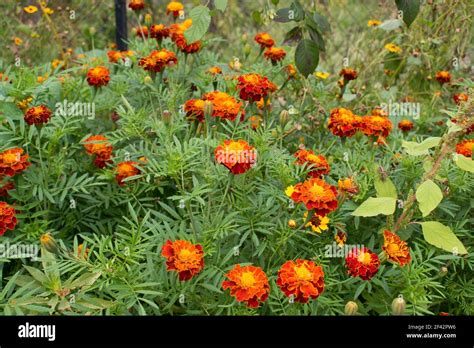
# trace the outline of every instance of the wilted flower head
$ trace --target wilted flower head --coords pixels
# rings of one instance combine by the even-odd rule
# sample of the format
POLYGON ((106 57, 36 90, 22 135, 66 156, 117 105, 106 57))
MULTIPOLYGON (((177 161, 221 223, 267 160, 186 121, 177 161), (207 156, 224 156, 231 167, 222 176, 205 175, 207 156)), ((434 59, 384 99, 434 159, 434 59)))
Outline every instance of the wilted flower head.
POLYGON ((358 193, 359 189, 356 183, 352 177, 348 177, 348 178, 339 179, 338 182, 338 186, 339 192, 343 193, 356 194, 358 193))
POLYGON ((316 155, 313 150, 300 149, 292 156, 296 157, 296 164, 301 165, 308 164, 311 170, 307 175, 314 177, 321 177, 322 175, 329 174, 330 170, 330 167, 326 159, 323 155, 316 155))

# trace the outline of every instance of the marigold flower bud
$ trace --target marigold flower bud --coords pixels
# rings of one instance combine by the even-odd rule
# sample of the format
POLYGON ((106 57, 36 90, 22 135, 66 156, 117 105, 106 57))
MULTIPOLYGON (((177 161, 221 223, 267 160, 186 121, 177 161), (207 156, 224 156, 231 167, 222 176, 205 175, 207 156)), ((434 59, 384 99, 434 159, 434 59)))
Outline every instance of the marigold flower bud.
POLYGON ((213 103, 211 101, 207 100, 204 103, 204 113, 205 117, 211 117, 213 112, 213 103))
POLYGON ((392 303, 392 311, 393 315, 401 315, 404 313, 406 306, 406 302, 401 294, 399 297, 395 298, 392 303))
POLYGON ((146 76, 144 79, 144 83, 147 84, 153 83, 152 82, 152 78, 150 76, 146 76))
POLYGON ((297 225, 296 221, 294 219, 290 219, 288 222, 288 227, 293 228, 295 228, 297 225))
POLYGON ((169 124, 171 121, 171 112, 168 110, 164 110, 162 114, 162 118, 164 123, 167 124, 169 124))
POLYGON ((152 18, 151 14, 146 14, 144 18, 144 21, 147 26, 150 26, 152 22, 152 18))
POLYGON ((56 252, 57 250, 57 244, 53 237, 52 237, 50 233, 44 233, 40 238, 40 242, 42 247, 43 247, 48 251, 52 253, 56 252))
POLYGON ((289 115, 289 111, 287 110, 282 110, 279 117, 279 121, 282 126, 286 124, 288 121, 289 115))
POLYGON ((348 315, 354 315, 356 314, 358 310, 358 306, 356 302, 352 301, 348 301, 345 306, 345 314, 348 315))

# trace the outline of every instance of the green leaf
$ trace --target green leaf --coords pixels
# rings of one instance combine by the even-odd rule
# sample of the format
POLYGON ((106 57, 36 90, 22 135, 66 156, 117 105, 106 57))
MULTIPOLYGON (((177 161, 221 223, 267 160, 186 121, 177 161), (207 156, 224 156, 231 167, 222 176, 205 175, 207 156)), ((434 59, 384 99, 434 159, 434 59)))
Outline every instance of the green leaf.
POLYGON ((276 15, 274 19, 274 21, 282 23, 284 23, 292 21, 294 19, 290 19, 290 8, 283 8, 278 10, 277 9, 276 15))
POLYGON ((389 177, 384 180, 382 180, 378 177, 377 176, 374 183, 378 198, 379 197, 386 197, 397 198, 397 191, 395 186, 389 177))
POLYGON ((438 222, 434 221, 429 221, 420 223, 422 225, 422 229, 425 240, 429 243, 444 250, 451 252, 455 254, 467 254, 467 250, 461 242, 456 236, 450 228, 438 222))
POLYGON ((325 43, 323 38, 319 31, 312 29, 314 28, 309 27, 308 30, 311 38, 317 45, 319 50, 325 52, 325 43))
POLYGON ((202 6, 197 6, 191 10, 190 15, 191 20, 192 18, 192 23, 191 27, 184 32, 184 36, 188 43, 192 43, 197 41, 201 39, 207 32, 211 22, 210 11, 208 7, 202 6))
POLYGON ((392 19, 394 20, 387 20, 385 21, 376 28, 382 29, 386 31, 389 31, 394 30, 398 28, 402 25, 402 23, 401 21, 397 19, 392 19))
POLYGON ((214 0, 214 5, 216 9, 221 11, 224 12, 227 7, 228 1, 229 0, 214 0))
POLYGON ((302 28, 297 26, 293 28, 288 32, 286 34, 283 43, 285 45, 290 45, 293 43, 298 42, 301 40, 302 36, 302 28))
POLYGON ((324 33, 330 31, 330 25, 327 19, 323 16, 316 12, 313 15, 313 19, 317 24, 320 30, 324 33))
POLYGON ((434 182, 430 180, 426 180, 426 181, 422 183, 419 187, 416 192, 416 198, 419 204, 419 208, 424 218, 426 216, 437 207, 441 201, 443 197, 442 191, 434 182))
POLYGON ((430 137, 420 143, 415 142, 403 141, 402 143, 402 147, 404 147, 409 155, 415 156, 424 155, 428 154, 428 149, 436 146, 440 143, 441 139, 440 137, 430 137))
POLYGON ((295 56, 295 62, 297 67, 301 74, 305 77, 314 72, 319 62, 319 50, 317 44, 312 41, 307 39, 301 40, 296 49, 295 56))
POLYGON ((299 2, 298 0, 294 0, 290 7, 289 14, 289 18, 297 22, 302 20, 305 18, 305 14, 304 10, 302 6, 299 2))
POLYGON ((466 171, 474 173, 474 162, 472 159, 462 155, 456 154, 454 157, 454 161, 457 166, 462 169, 466 171))
POLYGON ((414 21, 418 14, 420 9, 420 0, 395 0, 397 7, 399 11, 402 11, 403 19, 403 20, 407 25, 409 27, 413 21, 414 21))
POLYGON ((396 199, 392 197, 378 197, 376 198, 370 197, 359 206, 352 214, 354 216, 359 216, 366 217, 375 216, 380 214, 387 215, 392 215, 395 211, 396 199))
POLYGON ((390 52, 385 55, 384 60, 384 68, 389 70, 396 71, 398 70, 402 62, 402 58, 401 55, 396 53, 390 52))

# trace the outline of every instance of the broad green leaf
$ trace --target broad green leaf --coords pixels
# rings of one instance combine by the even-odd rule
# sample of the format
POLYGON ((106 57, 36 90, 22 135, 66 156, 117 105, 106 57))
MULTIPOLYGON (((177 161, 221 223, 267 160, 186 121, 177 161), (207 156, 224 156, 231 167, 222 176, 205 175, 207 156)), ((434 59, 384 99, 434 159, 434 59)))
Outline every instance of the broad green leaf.
POLYGON ((188 43, 192 43, 197 41, 201 39, 206 33, 210 25, 211 20, 209 8, 204 6, 197 6, 191 10, 190 15, 191 20, 192 18, 192 23, 191 27, 184 32, 184 36, 188 43))
POLYGON ((426 181, 422 183, 419 187, 416 192, 416 198, 419 204, 419 208, 424 218, 426 216, 437 207, 441 201, 443 197, 442 191, 434 182, 430 180, 426 180, 426 181))
POLYGON ((317 44, 312 41, 307 39, 302 39, 299 43, 296 49, 295 56, 295 62, 298 69, 303 76, 306 77, 314 71, 318 65, 319 61, 319 50, 317 44))
POLYGON ((387 20, 385 21, 376 28, 381 29, 388 31, 390 31, 399 28, 402 24, 402 22, 398 19, 395 19, 391 20, 387 20))
POLYGON ((457 132, 462 130, 462 128, 458 125, 449 120, 447 120, 448 132, 449 133, 457 132))
POLYGON ((386 197, 397 198, 397 191, 395 186, 392 181, 388 178, 387 178, 383 181, 378 177, 377 176, 374 183, 378 198, 379 197, 386 197))
MULTIPOLYGON (((289 22, 293 20, 293 18, 290 18, 290 8, 284 8, 277 10, 276 15, 274 19, 274 21, 278 22, 283 23, 289 22)), ((293 16, 293 11, 292 14, 293 16)))
POLYGON ((434 221, 429 221, 420 223, 422 225, 422 229, 425 240, 429 243, 444 250, 451 252, 454 254, 467 254, 467 250, 461 242, 456 236, 450 228, 438 222, 434 221))
POLYGON ((330 31, 330 25, 327 19, 327 18, 316 12, 313 15, 313 19, 317 24, 322 33, 330 31))
POLYGON ((303 20, 305 17, 305 12, 302 6, 298 0, 294 0, 292 4, 290 5, 290 9, 289 13, 290 19, 291 19, 297 22, 303 20))
POLYGON ((404 147, 409 155, 415 156, 424 155, 428 154, 428 149, 429 149, 436 146, 440 143, 441 139, 440 137, 430 137, 420 143, 407 141, 403 141, 402 143, 402 147, 404 147))
POLYGON ((396 199, 391 197, 379 197, 375 198, 371 197, 362 203, 352 214, 354 216, 359 216, 366 217, 375 216, 380 214, 387 215, 392 215, 395 211, 396 199))
POLYGON ((227 7, 228 1, 229 0, 214 0, 214 5, 216 9, 221 11, 224 12, 227 7))
POLYGON ((456 154, 454 157, 454 161, 457 166, 462 169, 469 172, 473 172, 474 174, 474 162, 472 159, 462 155, 456 154))
POLYGON ((403 11, 401 13, 403 17, 403 21, 407 24, 408 28, 417 16, 420 9, 420 0, 395 0, 397 7, 399 11, 403 11))

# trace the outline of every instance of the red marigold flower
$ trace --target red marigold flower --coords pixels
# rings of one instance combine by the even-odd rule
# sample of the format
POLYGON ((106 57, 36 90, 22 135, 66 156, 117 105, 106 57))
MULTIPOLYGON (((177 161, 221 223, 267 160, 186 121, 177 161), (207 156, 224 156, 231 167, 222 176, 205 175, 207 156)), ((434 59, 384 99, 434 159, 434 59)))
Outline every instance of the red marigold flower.
POLYGON ((204 122, 204 111, 205 101, 201 99, 192 99, 185 102, 184 107, 184 111, 185 111, 188 118, 188 119, 192 120, 196 119, 200 122, 204 122))
POLYGON ((133 30, 131 31, 135 33, 137 37, 148 37, 149 35, 149 31, 148 26, 142 26, 140 27, 136 27, 132 29, 133 30))
POLYGON ((259 267, 253 266, 252 265, 241 267, 238 263, 233 269, 226 274, 227 280, 222 283, 222 286, 224 290, 230 289, 230 294, 235 297, 238 302, 246 302, 247 306, 251 308, 258 308, 261 302, 265 302, 267 300, 270 289, 267 277, 263 270, 259 267))
POLYGON ((165 25, 161 24, 155 24, 150 27, 150 37, 153 38, 158 39, 156 40, 160 41, 164 38, 166 38, 170 36, 170 30, 165 25))
POLYGON ((341 70, 339 74, 345 81, 349 81, 354 80, 358 77, 357 71, 353 69, 349 68, 345 68, 341 70))
POLYGON ((403 131, 406 132, 407 132, 413 129, 413 122, 409 121, 411 120, 403 119, 405 120, 401 120, 398 124, 398 128, 403 131))
POLYGON ((170 26, 170 33, 172 41, 174 42, 181 51, 187 54, 197 53, 201 48, 202 44, 201 40, 188 44, 184 36, 184 32, 189 29, 192 24, 192 19, 188 19, 183 22, 179 24, 174 24, 170 26))
POLYGON ((212 101, 212 116, 233 121, 234 121, 240 112, 241 118, 243 118, 245 114, 243 108, 243 103, 238 101, 233 97, 226 93, 218 91, 214 91, 209 93, 204 94, 202 99, 205 101, 212 101))
POLYGON ((101 66, 97 66, 88 70, 87 76, 87 80, 89 85, 96 87, 106 86, 109 83, 110 79, 110 74, 109 70, 105 67, 101 66))
POLYGON ((256 152, 255 148, 249 145, 246 141, 242 140, 225 140, 222 144, 217 147, 214 152, 216 161, 221 164, 225 165, 233 174, 241 174, 247 171, 255 164, 256 160, 256 152))
POLYGON ((185 10, 184 9, 184 7, 182 3, 175 1, 171 1, 167 6, 166 14, 168 15, 168 14, 172 13, 172 14, 175 18, 179 16, 181 11, 185 10))
POLYGON ((140 170, 136 167, 134 166, 139 165, 139 163, 132 161, 126 161, 118 164, 116 169, 117 175, 116 174, 116 179, 119 185, 121 186, 125 185, 124 179, 140 174, 140 170))
POLYGON ((180 282, 181 281, 187 281, 200 272, 201 272, 204 267, 203 249, 201 245, 197 244, 196 245, 186 240, 177 240, 173 242, 167 239, 167 242, 163 245, 161 255, 167 258, 166 265, 168 271, 174 271, 178 272, 180 282))
POLYGON ((308 175, 314 177, 321 177, 322 175, 329 174, 330 170, 330 167, 326 159, 323 155, 317 155, 311 150, 300 149, 293 156, 297 158, 296 163, 299 165, 309 164, 311 169, 308 175))
POLYGON ((360 248, 355 248, 351 250, 346 258, 346 266, 348 269, 348 274, 354 277, 360 276, 359 277, 364 280, 370 280, 378 271, 380 264, 378 256, 367 248, 364 247, 360 248))
POLYGON ((287 191, 287 195, 296 203, 304 203, 308 210, 314 209, 316 214, 320 216, 324 216, 336 209, 338 205, 337 197, 337 191, 335 187, 318 178, 310 178, 302 183, 298 183, 294 187, 290 187, 287 191))
POLYGON ((467 139, 462 141, 456 145, 456 151, 457 153, 467 157, 470 158, 472 157, 474 148, 474 139, 467 139))
POLYGON ((350 137, 354 135, 359 129, 360 125, 360 117, 353 114, 350 110, 343 108, 336 108, 331 110, 328 125, 329 130, 335 135, 341 137, 350 137))
POLYGON ((453 99, 456 104, 459 105, 464 102, 467 102, 468 100, 468 95, 467 95, 463 93, 458 93, 453 95, 453 99))
POLYGON ((237 79, 238 81, 237 88, 240 92, 240 98, 244 100, 256 102, 263 98, 265 99, 269 94, 277 90, 277 86, 273 82, 269 81, 267 77, 264 77, 258 74, 246 74, 238 77, 237 79))
POLYGON ((265 58, 271 60, 273 64, 275 64, 280 61, 284 59, 286 55, 285 49, 273 47, 268 47, 270 48, 267 48, 264 54, 265 58))
POLYGON ((139 66, 142 66, 144 70, 149 71, 156 72, 160 72, 167 66, 177 64, 178 61, 174 53, 165 49, 162 49, 158 51, 154 50, 149 55, 139 60, 139 66))
POLYGON ((316 265, 313 261, 298 259, 295 261, 291 260, 284 263, 278 271, 278 278, 276 283, 287 297, 293 296, 296 302, 307 303, 311 297, 311 299, 315 299, 320 296, 324 289, 324 273, 322 267, 316 265))
POLYGON ((52 111, 47 107, 44 105, 40 105, 38 106, 32 107, 28 109, 24 116, 24 118, 25 122, 29 125, 34 125, 32 124, 39 125, 44 124, 48 122, 52 115, 52 111))
POLYGON ((438 71, 435 76, 437 81, 441 84, 448 83, 451 81, 451 74, 447 71, 438 71))
POLYGON ((254 39, 262 48, 267 48, 272 47, 275 43, 275 42, 271 36, 267 33, 263 32, 264 33, 258 33, 254 38, 254 39))
POLYGON ((387 256, 388 260, 398 263, 401 267, 407 264, 411 261, 410 251, 408 246, 405 241, 401 240, 399 236, 385 229, 384 234, 384 244, 382 248, 387 256))
POLYGON ((360 119, 360 128, 365 135, 370 136, 374 136, 386 138, 390 133, 392 129, 393 125, 389 118, 386 117, 370 115, 371 116, 365 116, 360 119))
POLYGON ((348 177, 348 178, 339 179, 338 182, 338 186, 339 192, 343 193, 356 194, 358 193, 359 189, 357 185, 352 177, 348 177))
POLYGON ((13 230, 17 224, 17 220, 15 216, 15 209, 9 205, 5 202, 0 201, 0 236, 4 234, 7 230, 13 230))
POLYGON ((13 148, 4 151, 0 153, 0 176, 6 175, 12 177, 17 174, 23 171, 32 164, 27 161, 29 156, 27 155, 23 155, 23 149, 19 148, 13 148))
POLYGON ((145 4, 144 0, 131 0, 128 6, 131 9, 135 11, 137 11, 141 10, 145 8, 145 4))
MULTIPOLYGON (((0 187, 0 197, 9 197, 8 191, 11 190, 15 189, 15 185, 14 182, 7 182, 7 183, 0 187)), ((2 178, 0 175, 0 180, 1 182, 2 178)))
POLYGON ((95 165, 100 168, 104 168, 107 163, 111 163, 110 159, 113 151, 113 146, 109 143, 107 137, 100 135, 91 136, 85 140, 84 146, 88 154, 92 155, 96 155, 94 162, 95 165))

